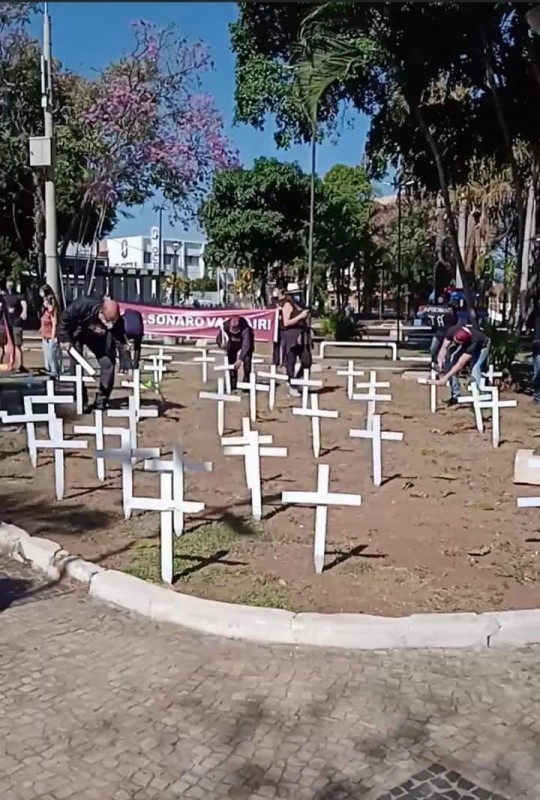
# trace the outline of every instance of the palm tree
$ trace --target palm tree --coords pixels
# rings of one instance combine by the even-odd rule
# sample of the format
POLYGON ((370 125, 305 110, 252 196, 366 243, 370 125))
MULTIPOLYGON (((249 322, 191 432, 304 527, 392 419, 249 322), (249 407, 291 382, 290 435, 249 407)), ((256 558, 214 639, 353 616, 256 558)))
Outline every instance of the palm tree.
POLYGON ((296 53, 295 69, 300 94, 311 119, 317 119, 318 109, 322 100, 331 87, 368 74, 383 63, 392 65, 389 72, 393 80, 392 95, 403 111, 414 116, 430 150, 435 164, 457 266, 461 276, 465 298, 472 316, 474 316, 474 297, 470 289, 462 252, 459 247, 457 230, 446 176, 440 152, 420 105, 410 98, 404 88, 405 83, 399 69, 383 45, 379 42, 362 35, 349 39, 337 34, 327 35, 322 24, 317 26, 317 21, 322 17, 325 6, 320 6, 306 18, 300 38, 301 44, 296 53))

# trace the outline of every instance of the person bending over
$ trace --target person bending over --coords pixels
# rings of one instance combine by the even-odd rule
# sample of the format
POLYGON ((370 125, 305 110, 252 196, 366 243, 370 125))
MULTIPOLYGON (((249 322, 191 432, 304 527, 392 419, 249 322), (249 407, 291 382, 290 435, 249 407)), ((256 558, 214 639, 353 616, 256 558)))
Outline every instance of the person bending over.
POLYGON ((446 332, 444 339, 438 354, 438 366, 440 378, 434 381, 435 385, 445 385, 449 380, 451 394, 448 405, 457 405, 460 389, 458 376, 466 366, 470 367, 472 377, 480 390, 483 384, 482 373, 487 369, 490 343, 489 337, 474 325, 458 325, 451 326, 446 332))
POLYGON ((229 364, 234 365, 234 369, 231 373, 231 390, 235 392, 237 385, 239 368, 243 365, 243 382, 248 382, 250 377, 254 347, 254 335, 253 330, 245 318, 241 316, 233 316, 225 321, 222 328, 219 332, 216 340, 218 345, 226 351, 229 364))
MULTIPOLYGON (((126 337, 118 303, 109 297, 98 298, 87 296, 81 296, 72 302, 64 312, 58 331, 59 340, 63 349, 69 349, 72 345, 81 355, 85 346, 93 353, 98 362, 100 369, 99 385, 95 406, 96 410, 106 410, 114 384, 115 372, 115 363, 117 354, 122 368, 130 368, 129 345, 126 337)), ((85 390, 84 402, 87 406, 87 395, 85 390)))

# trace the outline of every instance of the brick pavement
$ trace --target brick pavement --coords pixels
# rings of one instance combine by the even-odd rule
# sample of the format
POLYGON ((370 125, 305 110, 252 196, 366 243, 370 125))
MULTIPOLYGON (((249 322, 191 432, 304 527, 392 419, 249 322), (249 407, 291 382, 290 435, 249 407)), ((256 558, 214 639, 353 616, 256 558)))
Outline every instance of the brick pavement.
POLYGON ((358 797, 367 800, 538 800, 540 796, 540 649, 524 651, 352 653, 280 647, 269 648, 199 636, 172 626, 158 626, 95 603, 80 588, 51 586, 20 566, 0 561, 0 648, 0 797, 12 800, 172 800, 178 798, 333 800, 358 797))

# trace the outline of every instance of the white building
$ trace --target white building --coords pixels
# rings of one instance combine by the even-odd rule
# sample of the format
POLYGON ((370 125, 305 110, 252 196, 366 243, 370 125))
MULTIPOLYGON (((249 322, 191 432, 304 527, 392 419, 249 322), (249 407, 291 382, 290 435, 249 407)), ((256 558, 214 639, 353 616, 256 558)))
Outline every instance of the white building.
POLYGON ((137 236, 110 238, 106 240, 107 255, 109 267, 114 270, 122 270, 134 274, 158 274, 160 270, 160 259, 162 267, 161 274, 175 274, 193 280, 205 277, 204 251, 205 243, 200 241, 162 238, 160 253, 159 238, 159 232, 157 228, 152 228, 150 236, 137 236))

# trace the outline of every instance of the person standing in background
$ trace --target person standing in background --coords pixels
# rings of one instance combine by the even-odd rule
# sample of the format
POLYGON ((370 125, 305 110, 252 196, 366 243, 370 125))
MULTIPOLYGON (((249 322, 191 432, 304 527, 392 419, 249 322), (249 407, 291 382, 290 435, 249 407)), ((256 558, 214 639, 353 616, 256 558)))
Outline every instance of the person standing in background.
POLYGON ((538 298, 535 298, 533 302, 533 308, 527 320, 526 326, 532 335, 533 378, 532 382, 533 394, 533 402, 540 405, 540 308, 538 298))
POLYGON ((274 287, 272 294, 272 307, 277 309, 277 313, 276 326, 277 324, 276 338, 273 344, 272 364, 278 368, 283 366, 284 362, 283 345, 283 333, 282 312, 279 303, 279 289, 274 287))
POLYGON ((44 285, 39 290, 39 294, 42 299, 43 303, 40 315, 41 322, 39 333, 42 339, 42 346, 45 371, 53 378, 58 378, 61 371, 61 350, 60 350, 57 338, 60 313, 59 305, 53 290, 48 285, 44 285))
POLYGON ((142 347, 142 343, 144 335, 144 320, 142 314, 138 310, 128 308, 122 314, 122 318, 126 337, 130 345, 132 368, 137 370, 139 367, 142 347))
POLYGON ((301 377, 304 370, 310 370, 312 365, 311 342, 311 334, 309 322, 310 313, 309 309, 303 309, 300 304, 301 298, 299 284, 289 283, 286 289, 282 286, 278 288, 278 301, 281 307, 283 331, 282 330, 284 359, 289 382, 289 396, 294 397, 300 396, 300 392, 290 384, 291 380, 297 377, 301 377), (296 373, 296 361, 300 360, 300 367, 296 373))
POLYGON ((4 301, 10 330, 12 337, 13 351, 13 363, 12 368, 16 371, 22 372, 26 371, 23 362, 23 325, 27 318, 28 312, 28 308, 26 300, 23 296, 15 291, 15 283, 14 278, 10 276, 6 281, 6 289, 4 295, 4 301))

